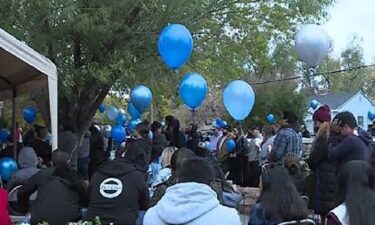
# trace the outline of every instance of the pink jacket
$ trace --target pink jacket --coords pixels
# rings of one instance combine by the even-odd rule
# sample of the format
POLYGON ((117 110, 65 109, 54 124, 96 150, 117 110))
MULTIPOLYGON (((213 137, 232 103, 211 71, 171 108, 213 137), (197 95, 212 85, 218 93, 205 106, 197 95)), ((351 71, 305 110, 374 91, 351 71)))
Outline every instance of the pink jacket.
POLYGON ((12 225, 9 215, 8 208, 8 195, 6 191, 1 188, 0 189, 0 224, 3 225, 12 225))

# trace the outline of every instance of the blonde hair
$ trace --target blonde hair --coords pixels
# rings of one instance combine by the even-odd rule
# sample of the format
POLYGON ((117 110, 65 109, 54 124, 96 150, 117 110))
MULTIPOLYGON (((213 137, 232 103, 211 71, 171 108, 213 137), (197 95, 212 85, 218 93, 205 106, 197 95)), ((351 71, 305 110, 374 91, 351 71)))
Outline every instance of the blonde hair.
POLYGON ((161 164, 163 168, 165 168, 171 165, 171 160, 173 153, 178 149, 174 147, 166 147, 163 151, 161 155, 161 164))
POLYGON ((324 135, 325 135, 327 139, 329 138, 330 130, 330 122, 323 122, 320 126, 316 136, 316 138, 318 138, 324 135))
POLYGON ((326 138, 328 140, 330 133, 330 122, 323 122, 320 126, 316 135, 315 139, 311 148, 311 150, 312 152, 315 148, 316 143, 319 138, 322 137, 326 138))

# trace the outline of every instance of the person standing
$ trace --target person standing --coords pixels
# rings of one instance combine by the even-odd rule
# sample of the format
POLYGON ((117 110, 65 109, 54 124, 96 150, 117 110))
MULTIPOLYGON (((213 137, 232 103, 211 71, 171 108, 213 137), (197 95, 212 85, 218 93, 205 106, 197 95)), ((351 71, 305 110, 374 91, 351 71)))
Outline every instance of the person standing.
POLYGON ((337 173, 338 167, 336 162, 328 158, 328 139, 330 135, 331 109, 327 106, 322 106, 313 113, 314 129, 317 131, 315 139, 312 146, 310 155, 308 160, 307 160, 311 173, 307 180, 308 180, 308 196, 310 200, 309 204, 311 209, 313 209, 315 213, 321 215, 322 220, 323 222, 327 213, 338 205, 339 201, 337 193, 338 191, 338 186, 337 173))
POLYGON ((213 131, 212 129, 213 134, 210 138, 210 145, 211 149, 209 149, 211 153, 212 156, 216 156, 218 149, 219 140, 220 140, 223 134, 222 133, 221 129, 219 125, 215 124, 213 127, 213 131))
POLYGON ((88 131, 86 132, 85 133, 82 142, 78 149, 78 172, 82 175, 84 180, 88 180, 89 178, 89 165, 90 157, 89 159, 90 151, 90 132, 88 131))
POLYGON ((274 126, 269 125, 264 127, 263 127, 262 131, 263 141, 261 145, 260 156, 260 164, 263 165, 266 161, 272 149, 274 140, 276 136, 276 130, 274 126))
POLYGON ((349 112, 341 112, 335 116, 330 126, 331 132, 328 143, 328 158, 337 162, 340 167, 346 163, 352 160, 360 160, 369 161, 370 155, 372 151, 372 138, 370 134, 357 127, 357 122, 353 114, 349 112))
POLYGON ((248 151, 246 155, 248 162, 248 177, 247 181, 245 185, 251 187, 258 187, 259 183, 260 169, 260 157, 261 144, 263 140, 263 138, 260 131, 260 127, 258 126, 252 126, 249 130, 249 137, 251 137, 248 141, 248 151))
POLYGON ((104 146, 104 138, 101 132, 101 129, 99 125, 95 124, 93 124, 90 128, 89 130, 91 134, 90 137, 90 152, 89 173, 89 177, 91 177, 97 170, 100 166, 100 165, 106 161, 107 161, 109 155, 108 151, 105 151, 104 146))
POLYGON ((59 139, 58 145, 58 149, 69 154, 69 165, 70 163, 72 169, 76 171, 77 171, 78 157, 78 146, 76 149, 77 140, 78 142, 77 137, 73 130, 73 127, 69 124, 65 124, 64 126, 63 124, 63 129, 59 134, 58 141, 59 139))
POLYGON ((151 130, 153 134, 152 143, 151 162, 155 161, 160 156, 166 145, 166 139, 165 135, 161 133, 162 127, 161 123, 157 121, 154 121, 151 126, 151 130))
POLYGON ((287 153, 293 153, 300 157, 302 152, 302 137, 299 132, 298 119, 295 113, 289 111, 285 111, 282 118, 281 123, 281 127, 277 133, 276 137, 274 141, 272 150, 269 157, 269 161, 274 162, 282 162, 287 153))

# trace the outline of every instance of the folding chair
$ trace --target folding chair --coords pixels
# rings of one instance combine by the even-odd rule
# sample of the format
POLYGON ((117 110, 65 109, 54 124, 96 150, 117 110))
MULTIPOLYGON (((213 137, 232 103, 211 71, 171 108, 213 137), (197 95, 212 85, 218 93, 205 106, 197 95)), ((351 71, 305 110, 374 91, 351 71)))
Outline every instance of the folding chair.
MULTIPOLYGON (((17 186, 10 191, 8 195, 9 211, 10 214, 16 216, 24 216, 24 213, 19 212, 17 205, 18 197, 17 197, 19 190, 22 186, 23 185, 18 185, 20 186, 17 186)), ((34 201, 36 200, 37 196, 37 191, 31 195, 29 199, 30 203, 30 204, 34 201)))
POLYGON ((303 219, 305 220, 301 220, 289 221, 280 223, 277 225, 316 225, 316 224, 313 220, 309 219, 303 219))

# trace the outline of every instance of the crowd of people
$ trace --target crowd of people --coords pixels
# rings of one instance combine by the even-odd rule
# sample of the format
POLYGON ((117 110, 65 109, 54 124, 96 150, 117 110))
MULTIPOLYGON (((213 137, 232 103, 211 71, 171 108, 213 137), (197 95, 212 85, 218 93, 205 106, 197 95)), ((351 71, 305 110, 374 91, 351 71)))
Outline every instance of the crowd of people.
MULTIPOLYGON (((173 116, 166 116, 165 123, 142 121, 123 143, 116 143, 106 134, 103 126, 95 121, 79 142, 72 127, 63 126, 59 135, 59 150, 51 151, 48 130, 38 126, 24 135, 22 145, 18 143, 18 169, 0 190, 0 225, 11 224, 9 212, 25 215, 25 221, 34 224, 47 222, 51 225, 58 225, 81 220, 93 221, 98 217, 102 224, 137 225, 170 225, 174 224, 197 225, 241 225, 241 220, 237 209, 243 197, 232 185, 259 188, 260 197, 250 211, 248 225, 271 225, 289 221, 297 221, 308 225, 312 218, 317 223, 332 225, 366 225, 375 223, 375 201, 374 172, 375 160, 373 156, 371 135, 359 128, 355 118, 350 112, 338 113, 332 120, 329 106, 322 106, 314 112, 315 136, 311 149, 304 149, 302 138, 307 133, 299 126, 297 116, 292 112, 285 111, 279 123, 265 126, 253 125, 246 132, 240 127, 231 127, 227 125, 214 124, 209 132, 199 131, 196 123, 183 130, 178 119, 173 116), (310 169, 309 174, 304 174, 300 167, 303 151, 309 151, 307 162, 310 169), (8 203, 8 193, 17 189, 17 201, 8 203), (236 142, 234 150, 228 151, 226 143, 229 139, 236 142), (36 198, 29 198, 36 192, 36 198)), ((12 145, 10 140, 9 146, 0 152, 1 157, 11 154, 8 150, 12 145)))

